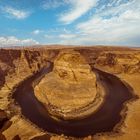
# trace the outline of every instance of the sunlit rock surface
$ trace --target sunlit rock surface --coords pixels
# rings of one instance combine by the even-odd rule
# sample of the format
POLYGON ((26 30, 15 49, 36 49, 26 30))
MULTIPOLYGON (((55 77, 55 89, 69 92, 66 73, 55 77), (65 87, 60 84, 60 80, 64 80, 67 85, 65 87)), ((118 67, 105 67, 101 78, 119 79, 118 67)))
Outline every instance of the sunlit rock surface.
MULTIPOLYGON (((58 51, 63 50, 60 46, 48 46, 45 48, 36 48, 38 47, 32 48, 33 47, 23 49, 19 48, 11 49, 12 48, 4 49, 0 49, 0 109, 5 111, 9 118, 8 125, 6 123, 3 129, 2 127, 0 135, 0 139, 5 139, 10 140, 14 138, 15 136, 19 135, 22 140, 26 140, 31 139, 38 136, 43 137, 42 135, 45 133, 51 135, 47 132, 43 132, 38 128, 33 126, 31 122, 27 121, 26 118, 20 117, 23 115, 14 115, 13 112, 15 112, 14 104, 9 96, 11 96, 13 87, 15 86, 25 79, 30 76, 35 72, 39 71, 42 67, 46 66, 46 61, 53 61, 58 51), (11 101, 13 104, 11 109, 8 105, 11 101)), ((124 121, 121 125, 118 126, 119 133, 114 135, 111 133, 105 133, 102 135, 92 136, 92 139, 96 139, 103 140, 101 139, 114 140, 128 140, 132 139, 139 140, 140 136, 140 124, 139 126, 140 118, 140 85, 139 87, 140 79, 140 49, 136 48, 131 48, 123 47, 125 48, 117 47, 107 47, 109 46, 101 47, 77 47, 73 46, 74 50, 78 50, 82 54, 86 60, 90 65, 98 68, 109 73, 114 74, 129 84, 133 89, 135 93, 139 98, 135 101, 131 102, 126 106, 128 106, 127 115, 124 121)), ((56 134, 56 140, 64 137, 56 134)), ((63 46, 63 48, 67 48, 69 46, 63 46)), ((43 97, 43 95, 38 94, 43 97)), ((75 139, 77 138, 72 138, 75 139)))
POLYGON ((53 110, 59 114, 59 112, 63 114, 63 115, 65 119, 66 114, 83 108, 84 107, 93 102, 96 96, 96 78, 95 74, 85 60, 83 56, 81 56, 79 52, 73 51, 62 51, 58 56, 54 62, 54 66, 53 71, 45 76, 41 81, 35 88, 35 94, 38 99, 45 104, 48 109, 49 110, 50 110, 52 114, 53 110))

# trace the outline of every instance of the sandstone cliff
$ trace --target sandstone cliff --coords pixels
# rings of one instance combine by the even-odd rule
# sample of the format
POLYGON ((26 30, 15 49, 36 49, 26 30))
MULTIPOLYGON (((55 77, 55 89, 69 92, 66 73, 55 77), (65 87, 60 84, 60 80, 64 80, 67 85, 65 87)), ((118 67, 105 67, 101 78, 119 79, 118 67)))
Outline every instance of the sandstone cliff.
MULTIPOLYGON (((28 77, 32 75, 41 69, 48 64, 47 61, 52 61, 57 54, 58 52, 57 50, 39 49, 41 50, 29 48, 31 49, 0 49, 0 109, 4 111, 7 115, 5 117, 6 122, 2 120, 0 120, 0 123, 4 123, 1 127, 2 127, 1 132, 2 132, 6 124, 6 127, 7 131, 3 132, 5 135, 6 139, 11 140, 14 136, 19 134, 24 140, 24 135, 26 140, 30 136, 31 136, 35 135, 41 131, 30 125, 30 124, 20 117, 15 115, 13 119, 14 114, 18 111, 13 102, 13 100, 11 100, 12 91, 15 86, 28 77), (6 123, 8 121, 9 119, 12 125, 7 125, 6 123), (21 126, 21 131, 18 129, 17 131, 17 126, 21 126), (28 127, 28 132, 27 130, 28 127)), ((0 134, 0 139, 1 137, 5 139, 3 135, 0 134)))
POLYGON ((125 48, 118 48, 114 47, 110 48, 98 48, 94 47, 96 48, 90 48, 76 49, 86 58, 87 62, 92 66, 90 67, 96 67, 104 71, 108 71, 107 72, 116 74, 123 73, 133 74, 134 73, 140 73, 140 51, 139 49, 125 48))
MULTIPOLYGON (((97 91, 96 90, 96 78, 95 74, 91 70, 90 66, 89 65, 85 60, 83 56, 81 56, 79 52, 68 50, 70 51, 61 51, 54 62, 54 65, 53 72, 47 74, 35 88, 35 94, 38 99, 45 104, 50 113, 54 115, 58 114, 64 119, 68 118, 68 113, 76 112, 80 109, 82 109, 93 102, 96 96, 97 91)), ((77 117, 78 113, 77 115, 76 115, 72 117, 77 117)), ((97 107, 96 105, 95 108, 97 107)))
POLYGON ((131 74, 136 73, 140 73, 140 53, 138 54, 139 53, 125 52, 126 53, 122 52, 105 52, 101 54, 97 59, 95 63, 95 66, 102 69, 106 70, 112 73, 127 73, 131 74))
MULTIPOLYGON (((58 53, 63 48, 52 49, 51 47, 48 49, 40 49, 36 48, 22 49, 0 49, 0 106, 2 117, 0 121, 1 124, 0 139, 6 139, 11 140, 16 137, 20 136, 19 137, 24 140, 31 139, 35 137, 40 137, 46 133, 43 132, 34 126, 24 118, 19 115, 13 116, 14 112, 9 112, 9 105, 12 101, 10 97, 13 88, 22 81, 35 73, 45 66, 47 65, 46 61, 54 61, 56 67, 54 67, 53 74, 50 73, 50 78, 46 78, 51 82, 49 86, 55 89, 53 93, 57 92, 62 97, 60 90, 70 89, 71 89, 70 93, 73 93, 71 88, 66 85, 74 83, 79 84, 79 88, 82 90, 82 82, 82 80, 84 84, 86 78, 88 84, 85 86, 90 88, 91 80, 93 80, 95 84, 96 78, 90 79, 90 78, 95 76, 93 72, 91 77, 91 70, 88 64, 92 67, 96 67, 100 69, 117 75, 129 82, 133 87, 139 97, 139 89, 140 57, 140 50, 138 49, 115 48, 103 47, 96 47, 72 48, 79 52, 84 58, 77 59, 78 55, 73 57, 66 56, 63 60, 61 57, 56 57, 58 53), (64 84, 65 88, 63 86, 59 89, 56 88, 59 83, 64 84), (59 80, 55 84, 53 81, 54 78, 59 80), (68 65, 67 61, 73 65, 68 65), (70 62, 74 62, 73 64, 70 62)), ((118 135, 118 139, 130 139, 128 138, 134 139, 134 136, 139 139, 139 115, 139 107, 140 101, 138 100, 134 105, 134 106, 130 104, 131 110, 128 109, 129 115, 126 123, 123 128, 125 135, 119 136, 118 135), (132 134, 127 132, 133 132, 132 134), (134 122, 134 124, 131 123, 134 122)), ((79 98, 80 96, 75 97, 74 94, 71 94, 68 96, 70 100, 74 97, 78 100, 73 104, 77 104, 78 109, 78 105, 84 105, 88 102, 92 101, 93 99, 89 93, 89 91, 85 91, 83 88, 83 93, 87 92, 86 102, 82 102, 79 98)), ((115 137, 108 136, 104 137, 102 135, 100 139, 115 139, 115 137)), ((62 106, 67 103, 63 100, 62 106)), ((65 111, 69 111, 69 109, 64 107, 65 111)), ((96 91, 91 93, 93 97, 96 91)), ((58 107, 62 105, 56 102, 58 107)), ((50 96, 51 99, 58 98, 50 96)), ((12 107, 16 110, 14 103, 12 107)), ((81 98, 85 97, 84 93, 81 98)), ((77 89, 74 93, 79 91, 77 89)), ((91 88, 92 92, 94 90, 91 88)), ((61 103, 61 98, 59 98, 61 103)), ((44 98, 44 94, 42 97, 44 98)), ((58 138, 56 135, 56 139, 58 138)))

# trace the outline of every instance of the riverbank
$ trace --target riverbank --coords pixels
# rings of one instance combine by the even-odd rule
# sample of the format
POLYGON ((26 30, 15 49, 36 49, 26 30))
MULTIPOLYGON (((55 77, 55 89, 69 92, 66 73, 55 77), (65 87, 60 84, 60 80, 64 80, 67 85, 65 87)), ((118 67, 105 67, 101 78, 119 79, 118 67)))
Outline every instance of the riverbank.
POLYGON ((122 116, 123 114, 123 117, 121 121, 114 129, 115 131, 116 129, 116 133, 108 133, 98 134, 94 136, 94 139, 97 140, 130 140, 130 139, 139 140, 140 134, 139 132, 140 130, 139 124, 140 120, 139 114, 140 110, 139 105, 140 107, 140 87, 139 85, 140 81, 139 74, 135 73, 137 74, 130 74, 132 75, 124 74, 120 74, 116 75, 125 83, 127 83, 130 85, 128 86, 134 87, 130 89, 134 91, 132 92, 134 96, 135 97, 131 100, 127 102, 125 102, 124 107, 121 113, 122 116))
POLYGON ((124 85, 119 79, 112 75, 99 71, 100 78, 102 82, 102 84, 106 84, 106 86, 104 85, 107 88, 108 94, 104 103, 100 109, 97 112, 90 116, 84 119, 76 121, 61 121, 61 122, 56 120, 49 116, 49 115, 44 107, 37 100, 34 96, 33 90, 30 86, 29 82, 25 80, 26 84, 24 82, 21 87, 16 90, 14 94, 16 95, 15 99, 19 104, 22 109, 22 112, 24 116, 34 123, 39 127, 50 132, 60 134, 64 134, 70 136, 74 136, 78 137, 90 135, 92 134, 93 135, 97 133, 106 132, 112 131, 115 125, 119 123, 121 119, 121 117, 119 114, 121 111, 123 107, 123 103, 131 98, 132 98, 131 93, 124 85), (119 94, 118 92, 117 88, 118 90, 119 88, 119 94), (26 86, 26 88, 23 87, 26 86), (114 89, 116 90, 111 90, 114 89), (80 131, 75 131, 78 130, 80 131))

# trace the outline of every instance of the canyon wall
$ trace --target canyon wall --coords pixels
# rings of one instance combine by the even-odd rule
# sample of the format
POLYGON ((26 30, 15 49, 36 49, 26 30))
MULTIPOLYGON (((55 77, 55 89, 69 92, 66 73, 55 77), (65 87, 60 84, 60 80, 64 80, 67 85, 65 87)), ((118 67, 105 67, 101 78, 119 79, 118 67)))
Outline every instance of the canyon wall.
POLYGON ((84 55, 88 62, 91 66, 91 67, 95 67, 104 71, 111 73, 117 74, 124 73, 131 74, 136 73, 140 73, 140 51, 139 49, 123 48, 114 48, 114 50, 111 49, 113 48, 93 48, 91 49, 82 49, 77 51, 79 51, 84 55))
MULTIPOLYGON (((14 112, 8 112, 10 107, 16 109, 13 111, 18 111, 16 107, 11 105, 10 103, 13 102, 10 97, 12 93, 13 88, 19 84, 20 82, 29 77, 43 68, 48 66, 48 61, 54 62, 55 59, 60 50, 63 50, 63 48, 43 48, 36 48, 14 49, 10 48, 8 49, 0 49, 0 112, 1 116, 0 121, 0 139, 5 139, 11 140, 15 137, 19 137, 22 139, 30 139, 36 137, 34 136, 39 136, 44 135, 44 132, 32 125, 25 119, 18 115, 14 116, 14 112)), ((104 71, 118 75, 121 75, 120 78, 124 78, 123 74, 128 75, 130 79, 133 79, 133 75, 137 76, 132 84, 132 86, 137 79, 138 82, 139 78, 138 77, 140 73, 140 49, 119 48, 105 47, 72 47, 71 50, 78 51, 82 55, 83 55, 87 62, 91 67, 91 68, 95 67, 104 71)), ((135 85, 133 86, 134 90, 135 90, 135 85)), ((128 78, 127 75, 126 82, 128 78)), ((136 86, 137 87, 140 85, 136 86)), ((132 117, 132 112, 131 115, 132 117)))
POLYGON ((35 49, 0 49, 0 115, 1 113, 0 122, 0 127, 1 131, 0 132, 0 139, 7 139, 9 140, 13 138, 17 135, 22 135, 22 138, 28 139, 30 135, 31 136, 36 135, 41 133, 42 132, 35 127, 29 124, 25 119, 18 115, 15 116, 15 113, 19 111, 17 107, 12 104, 13 100, 11 98, 13 88, 16 86, 25 79, 31 76, 35 73, 39 71, 44 67, 47 67, 48 63, 48 61, 53 61, 58 52, 57 50, 53 50, 39 49, 41 50, 35 49), (10 111, 9 107, 13 109, 10 111), (18 126, 19 127, 21 128, 17 130, 18 126), (1 133, 5 133, 5 136, 1 133))
POLYGON ((30 76, 38 71, 42 68, 46 66, 47 66, 47 61, 52 61, 57 53, 59 52, 55 50, 49 50, 41 49, 38 51, 39 50, 29 49, 20 49, 22 50, 16 49, 0 49, 0 88, 1 92, 0 97, 4 100, 0 100, 0 109, 5 109, 7 105, 6 102, 8 103, 7 95, 9 91, 10 90, 16 85, 24 79, 30 76), (4 105, 3 103, 4 102, 4 105))
MULTIPOLYGON (((0 90, 4 85, 8 87, 8 82, 13 76, 17 78, 18 77, 22 79, 26 77, 26 75, 28 76, 36 72, 46 65, 46 63, 48 60, 50 61, 54 59, 59 50, 60 49, 39 49, 33 48, 35 49, 0 49, 0 90)), ((78 51, 86 58, 88 63, 93 67, 94 66, 101 69, 105 69, 112 72, 113 73, 139 73, 140 71, 140 51, 132 49, 117 49, 112 51, 110 48, 81 48, 75 49, 74 47, 74 50, 78 51)), ((10 89, 10 84, 9 87, 10 89)))
POLYGON ((36 72, 42 68, 42 67, 46 66, 47 62, 46 64, 47 61, 51 61, 57 52, 58 51, 52 50, 39 50, 39 51, 32 49, 21 49, 23 50, 15 49, 0 49, 0 78, 1 76, 0 83, 0 88, 3 87, 4 84, 7 84, 8 81, 5 80, 7 80, 6 77, 7 77, 10 79, 11 76, 16 76, 13 78, 21 77, 23 78, 27 76, 36 72))

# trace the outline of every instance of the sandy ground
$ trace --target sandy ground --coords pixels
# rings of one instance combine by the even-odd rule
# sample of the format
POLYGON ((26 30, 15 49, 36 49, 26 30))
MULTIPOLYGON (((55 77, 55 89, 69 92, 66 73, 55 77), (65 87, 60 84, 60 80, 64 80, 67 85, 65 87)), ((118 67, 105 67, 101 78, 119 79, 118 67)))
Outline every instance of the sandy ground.
POLYGON ((2 133, 5 135, 5 136, 7 140, 11 140, 15 137, 13 136, 19 135, 20 138, 22 138, 22 140, 28 140, 28 139, 39 135, 43 135, 45 133, 41 132, 40 131, 40 130, 34 126, 33 125, 29 125, 29 122, 26 120, 17 115, 17 116, 12 117, 10 121, 12 121, 12 125, 6 130, 2 133))

